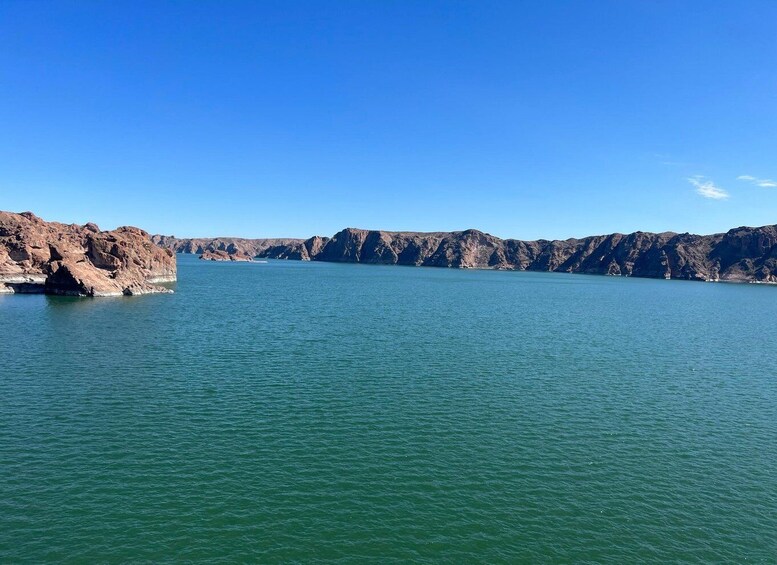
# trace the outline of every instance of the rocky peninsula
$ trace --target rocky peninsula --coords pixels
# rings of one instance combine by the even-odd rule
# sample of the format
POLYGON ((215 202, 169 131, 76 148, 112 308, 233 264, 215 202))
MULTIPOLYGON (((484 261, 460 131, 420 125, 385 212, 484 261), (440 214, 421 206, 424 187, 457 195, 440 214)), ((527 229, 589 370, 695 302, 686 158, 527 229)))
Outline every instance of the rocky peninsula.
POLYGON ((221 250, 212 250, 206 249, 198 258, 202 260, 217 261, 248 262, 253 261, 253 257, 245 252, 237 250, 232 252, 221 250))
POLYGON ((173 292, 157 283, 176 281, 176 259, 173 253, 154 244, 147 232, 135 227, 123 227, 110 231, 102 231, 94 224, 78 225, 44 221, 30 212, 18 213, 0 212, 0 293, 39 293, 81 296, 115 296, 173 292))
POLYGON ((668 232, 658 233, 640 232, 592 236, 579 239, 526 241, 500 238, 474 229, 456 232, 395 232, 346 228, 330 238, 317 236, 307 239, 181 239, 165 236, 154 236, 153 240, 167 249, 182 253, 201 252, 206 249, 239 249, 256 257, 301 260, 463 268, 564 272, 686 280, 777 283, 777 225, 758 227, 739 227, 724 233, 705 235, 668 232))

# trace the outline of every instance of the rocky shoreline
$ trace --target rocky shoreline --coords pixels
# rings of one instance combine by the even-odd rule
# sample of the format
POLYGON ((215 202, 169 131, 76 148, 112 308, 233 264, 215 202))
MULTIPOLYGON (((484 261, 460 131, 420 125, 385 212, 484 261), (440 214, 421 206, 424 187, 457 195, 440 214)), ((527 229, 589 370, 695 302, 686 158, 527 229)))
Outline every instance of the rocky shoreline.
POLYGON ((393 232, 347 228, 330 237, 315 236, 307 239, 176 238, 172 236, 152 236, 139 228, 125 227, 103 232, 94 224, 78 225, 44 221, 31 213, 0 212, 0 293, 40 293, 86 296, 114 296, 172 292, 159 284, 177 280, 175 253, 197 253, 203 261, 251 261, 255 258, 262 258, 440 267, 580 273, 653 278, 777 284, 777 225, 758 227, 739 227, 724 233, 705 235, 641 232, 595 236, 578 239, 525 241, 499 238, 476 230, 456 232, 393 232))
POLYGON ((265 258, 443 267, 580 273, 685 280, 777 283, 777 225, 758 227, 739 227, 724 233, 705 235, 639 232, 593 236, 579 239, 526 241, 500 238, 475 230, 456 232, 394 232, 348 228, 330 237, 317 236, 307 239, 243 239, 237 238, 181 239, 170 236, 153 236, 153 241, 166 249, 179 253, 201 253, 205 250, 239 251, 256 257, 265 258))
POLYGON ((253 261, 253 257, 245 252, 239 251, 230 252, 221 250, 205 250, 199 257, 200 260, 214 261, 251 262, 253 261))
POLYGON ((252 239, 225 237, 209 238, 178 238, 174 236, 152 235, 152 241, 159 246, 177 253, 181 253, 202 255, 208 252, 214 253, 223 251, 231 255, 244 255, 252 258, 260 256, 282 257, 284 250, 294 249, 305 240, 290 238, 262 239, 252 239))
POLYGON ((173 253, 154 244, 147 232, 135 227, 123 227, 110 231, 102 231, 94 224, 78 225, 44 221, 30 212, 19 213, 0 212, 0 293, 38 293, 79 296, 118 296, 173 292, 159 283, 174 282, 177 278, 176 258, 173 253))

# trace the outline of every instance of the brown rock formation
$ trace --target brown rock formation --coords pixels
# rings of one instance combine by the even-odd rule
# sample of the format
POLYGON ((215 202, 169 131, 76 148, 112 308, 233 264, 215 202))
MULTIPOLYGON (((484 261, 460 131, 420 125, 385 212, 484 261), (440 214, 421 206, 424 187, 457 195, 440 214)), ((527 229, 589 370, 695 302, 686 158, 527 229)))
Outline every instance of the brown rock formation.
POLYGON ((221 250, 205 250, 198 258, 202 260, 219 261, 248 262, 253 261, 253 258, 249 255, 240 251, 236 251, 232 253, 221 250))
POLYGON ((261 255, 271 248, 287 248, 302 244, 302 239, 249 239, 225 237, 215 238, 178 238, 174 236, 154 235, 151 240, 162 248, 169 249, 176 253, 188 253, 200 255, 207 251, 224 251, 230 254, 240 253, 252 257, 261 255))
POLYGON ((316 236, 307 240, 287 238, 250 239, 222 237, 210 239, 206 238, 178 238, 174 236, 154 235, 151 239, 159 246, 177 253, 188 253, 202 255, 207 252, 225 252, 229 254, 242 254, 252 257, 303 260, 310 260, 319 253, 329 238, 316 236))
MULTIPOLYGON (((777 283, 777 225, 757 228, 741 227, 724 233, 704 236, 689 234, 637 232, 586 237, 581 239, 524 241, 500 238, 475 230, 456 232, 389 232, 348 228, 329 238, 315 237, 305 240, 243 240, 252 242, 260 257, 339 262, 355 262, 445 267, 567 272, 641 277, 711 281, 715 280, 777 283)), ((175 240, 181 242, 203 241, 205 245, 223 245, 224 239, 210 240, 175 240)), ((189 243, 176 246, 184 251, 189 243)))
POLYGON ((171 291, 154 283, 176 281, 176 261, 173 253, 155 246, 146 232, 135 227, 122 227, 112 231, 100 231, 95 224, 89 223, 83 226, 44 221, 29 212, 22 213, 0 212, 0 292, 42 292, 53 294, 92 296, 132 295, 171 291))

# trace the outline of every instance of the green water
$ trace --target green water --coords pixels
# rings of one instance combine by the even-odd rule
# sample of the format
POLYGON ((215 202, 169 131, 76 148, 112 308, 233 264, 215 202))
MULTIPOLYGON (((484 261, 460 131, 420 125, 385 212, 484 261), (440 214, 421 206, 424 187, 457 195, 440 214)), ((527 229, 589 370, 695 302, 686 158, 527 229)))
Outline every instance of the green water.
POLYGON ((181 256, 176 294, 122 299, 75 299, 39 296, 0 296, 0 563, 232 562, 610 562, 777 562, 777 288, 569 275, 306 263, 218 264, 181 256))

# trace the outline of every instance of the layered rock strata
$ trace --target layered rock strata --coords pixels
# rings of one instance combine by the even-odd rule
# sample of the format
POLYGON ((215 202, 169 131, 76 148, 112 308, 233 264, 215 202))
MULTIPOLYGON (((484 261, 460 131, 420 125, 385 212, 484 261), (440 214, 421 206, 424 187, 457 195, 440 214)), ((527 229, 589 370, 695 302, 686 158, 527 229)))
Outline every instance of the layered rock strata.
MULTIPOLYGON (((316 236, 306 240, 248 240, 257 257, 337 262, 351 262, 465 268, 567 272, 672 279, 777 283, 777 225, 756 228, 742 227, 711 235, 641 232, 592 236, 579 239, 525 241, 499 238, 476 230, 456 232, 394 232, 346 228, 330 238, 316 236)), ((223 245, 227 240, 174 240, 167 238, 168 248, 184 251, 196 241, 198 246, 223 245)))

